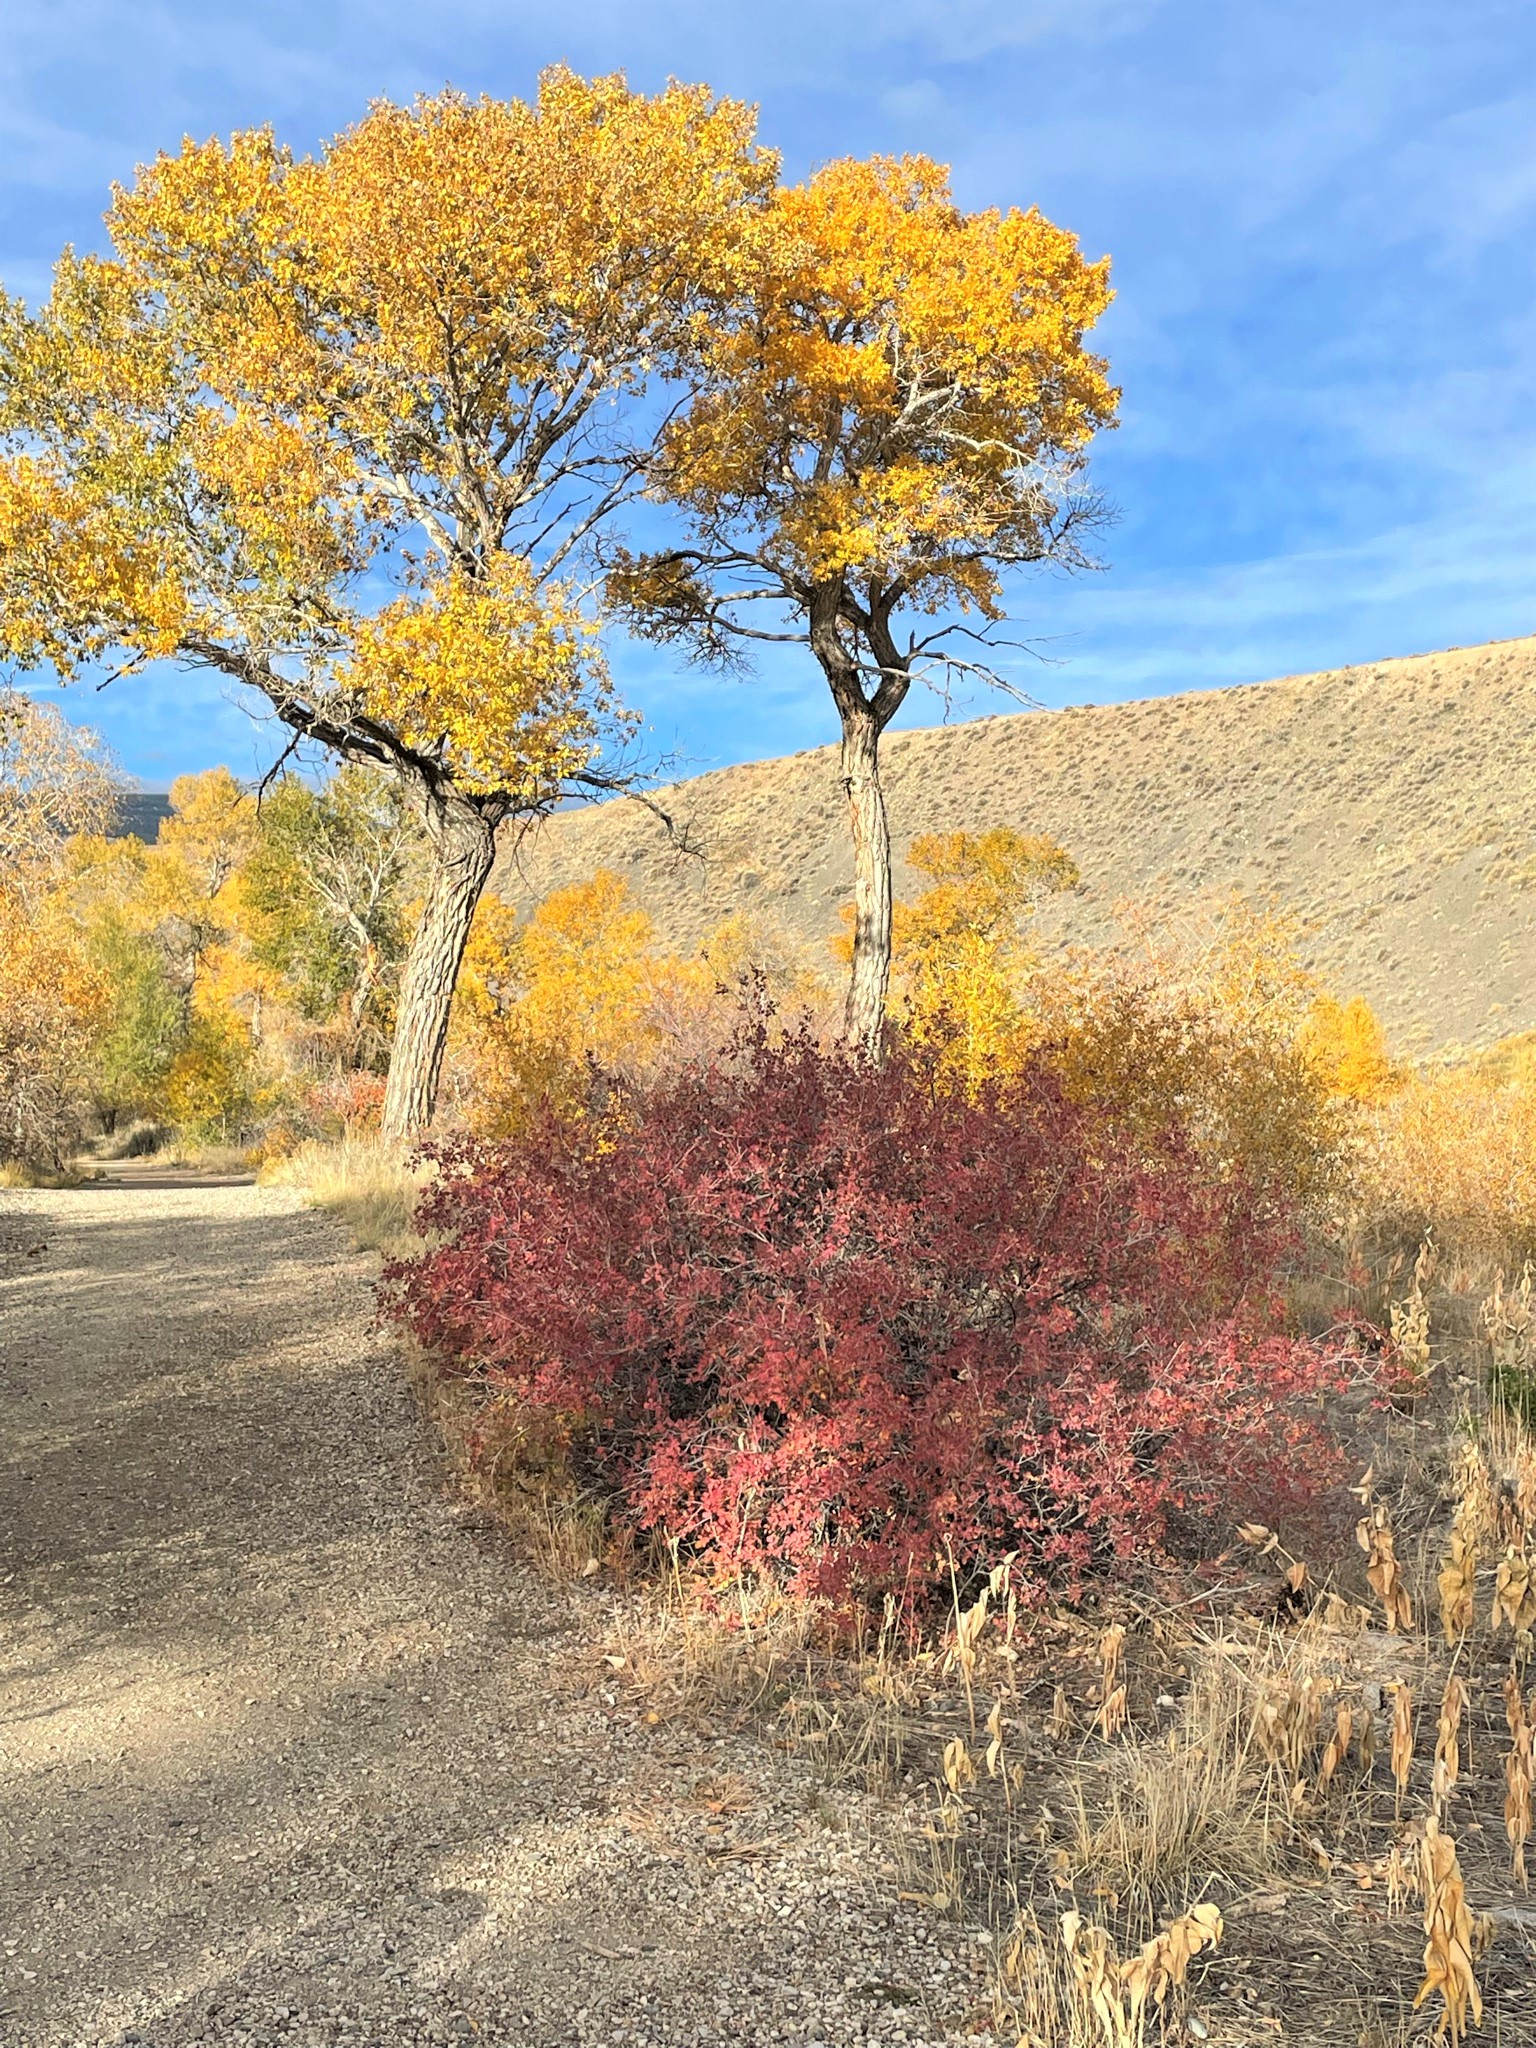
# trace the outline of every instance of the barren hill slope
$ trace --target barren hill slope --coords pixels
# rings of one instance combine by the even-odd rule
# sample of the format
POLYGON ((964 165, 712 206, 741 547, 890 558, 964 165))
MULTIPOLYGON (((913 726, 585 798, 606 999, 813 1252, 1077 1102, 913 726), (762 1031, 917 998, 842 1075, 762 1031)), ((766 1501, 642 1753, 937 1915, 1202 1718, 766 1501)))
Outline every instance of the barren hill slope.
MULTIPOLYGON (((1305 919, 1310 963, 1341 993, 1363 992, 1379 1010, 1402 1050, 1425 1050, 1451 1040, 1475 1044, 1536 1025, 1536 637, 1251 685, 1106 707, 998 716, 962 725, 897 733, 886 741, 886 779, 897 851, 922 831, 1005 823, 1055 836, 1079 861, 1083 886, 1042 913, 1042 937, 1090 942, 1113 936, 1115 903, 1128 898, 1167 905, 1218 888, 1275 898, 1305 919)), ((733 910, 782 930, 821 959, 851 885, 851 860, 834 748, 715 772, 676 786, 661 799, 703 857, 679 855, 648 811, 629 800, 555 817, 498 868, 500 893, 522 903, 604 866, 623 873, 670 943, 689 946, 733 910)), ((913 884, 903 865, 897 891, 913 884)))

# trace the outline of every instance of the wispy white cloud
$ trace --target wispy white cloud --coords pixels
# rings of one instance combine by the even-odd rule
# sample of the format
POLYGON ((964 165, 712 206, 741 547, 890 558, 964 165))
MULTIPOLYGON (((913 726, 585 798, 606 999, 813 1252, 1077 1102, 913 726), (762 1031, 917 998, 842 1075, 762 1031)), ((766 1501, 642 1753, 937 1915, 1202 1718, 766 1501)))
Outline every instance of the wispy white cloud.
POLYGON ((1517 460, 1427 518, 1394 525, 1330 545, 1300 547, 1253 559, 1215 563, 1180 573, 1020 590, 1017 609, 1056 666, 1040 672, 1031 686, 1046 702, 1096 701, 1253 680, 1536 632, 1536 586, 1529 567, 1536 554, 1536 448, 1535 444, 1517 460))
MULTIPOLYGON (((1527 0, 1288 0, 1285 6, 1232 5, 1232 0, 783 0, 774 8, 717 0, 569 0, 557 12, 509 0, 165 0, 8 0, 0 46, 0 279, 35 297, 63 241, 95 242, 110 180, 179 138, 269 119, 302 149, 356 118, 379 92, 402 98, 450 79, 470 90, 527 92, 546 61, 628 70, 645 86, 675 72, 762 101, 764 134, 785 147, 792 171, 845 151, 926 149, 952 160, 964 204, 1038 203, 1114 260, 1120 296, 1102 332, 1126 398, 1123 429, 1103 446, 1099 470, 1124 514, 1104 577, 1019 584, 1016 611, 1066 661, 1019 677, 1055 701, 1236 680, 1536 626, 1527 592, 1536 526, 1536 299, 1528 252, 1536 232, 1536 19, 1527 0)), ((701 763, 825 740, 831 724, 818 676, 787 656, 741 686, 683 672, 648 650, 618 649, 619 671, 657 736, 701 763)), ((154 781, 180 766, 266 744, 207 680, 160 676, 83 701, 154 781)))

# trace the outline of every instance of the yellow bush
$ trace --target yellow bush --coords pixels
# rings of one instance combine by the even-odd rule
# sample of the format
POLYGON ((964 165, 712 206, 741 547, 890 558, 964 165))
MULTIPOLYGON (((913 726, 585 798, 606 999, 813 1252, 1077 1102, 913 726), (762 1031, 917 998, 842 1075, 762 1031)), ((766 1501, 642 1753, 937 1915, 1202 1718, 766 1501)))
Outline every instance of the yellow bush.
POLYGON ((1299 1048, 1323 1081, 1329 1093, 1358 1103, 1373 1104, 1385 1101, 1403 1082, 1406 1074, 1389 1056, 1384 1028, 1367 1002, 1357 995, 1342 1003, 1327 994, 1316 997, 1302 1025, 1298 1038, 1299 1048))
POLYGON ((1451 1258, 1491 1261, 1513 1267, 1536 1252, 1536 1077, 1526 1060, 1495 1055, 1480 1060, 1411 1075, 1372 1115, 1364 1148, 1363 1198, 1366 1220, 1411 1242, 1428 1233, 1451 1258))
POLYGON ((259 1106, 255 1053, 248 1031, 240 1020, 226 1010, 199 1010, 193 1015, 182 1047, 171 1065, 165 1084, 165 1105, 170 1116, 188 1138, 236 1138, 259 1106))
POLYGON ((1295 928, 1283 915, 1231 897, 1203 905, 1174 924, 1126 913, 1128 944, 1043 965, 1023 946, 1021 912, 1028 914, 1021 883, 1060 887, 1074 871, 1057 849, 1037 840, 1005 889, 984 873, 973 890, 958 888, 947 872, 909 914, 903 982, 914 1036, 941 1043, 945 1062, 972 1081, 987 1073, 1004 1075, 1034 1047, 1048 1047, 1072 1095, 1105 1111, 1125 1141, 1154 1141, 1173 1124, 1192 1130, 1207 1156, 1227 1172, 1242 1173, 1279 1199, 1318 1208, 1339 1190, 1350 1109, 1303 1041, 1318 993, 1297 960, 1295 928))
POLYGON ((586 1101, 590 1060, 610 1071, 644 1071, 682 1034, 681 1020, 708 1005, 717 981, 706 959, 685 961, 659 950, 652 920, 632 899, 624 879, 601 870, 591 880, 554 891, 523 924, 505 904, 488 899, 477 913, 455 1000, 452 1085, 462 1112, 473 1127, 488 1135, 510 1135, 540 1106, 580 1115, 586 1101))
POLYGON ((1220 989, 1191 978, 1171 979, 1110 955, 1043 978, 1036 991, 1037 1003, 1070 1093, 1104 1111, 1123 1134, 1150 1142, 1174 1125, 1191 1131, 1202 1152, 1224 1172, 1243 1176, 1282 1202, 1317 1211, 1327 1206, 1341 1187, 1348 1116, 1301 1051, 1283 1017, 1228 1007, 1220 989))
POLYGON ((109 990, 82 947, 61 895, 41 888, 25 897, 0 883, 0 1158, 58 1167, 78 1140, 92 1048, 108 1008, 109 990))
POLYGON ((909 847, 909 863, 931 884, 915 901, 897 903, 893 923, 893 982, 898 1016, 914 1042, 937 1050, 942 1070, 967 1087, 1015 1064, 1039 1033, 1025 1001, 1025 986, 1035 960, 1026 932, 1039 897, 1077 884, 1078 872, 1069 855, 1049 838, 996 827, 983 833, 955 832, 919 836, 909 847))

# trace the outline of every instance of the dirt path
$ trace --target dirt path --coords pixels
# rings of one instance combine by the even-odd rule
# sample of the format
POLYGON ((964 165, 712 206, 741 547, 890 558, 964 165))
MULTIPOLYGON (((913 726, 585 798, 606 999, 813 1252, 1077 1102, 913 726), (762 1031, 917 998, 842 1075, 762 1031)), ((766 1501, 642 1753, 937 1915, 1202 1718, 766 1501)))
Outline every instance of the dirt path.
POLYGON ((539 1583, 453 1506, 396 1362, 370 1330, 370 1265, 285 1190, 196 1185, 0 1195, 0 2048, 207 2044, 540 2044, 941 2042, 963 2037, 975 1956, 958 1932, 897 1901, 874 1813, 824 1796, 808 1772, 748 1741, 649 1729, 594 1686, 593 1605, 539 1583), (744 1811, 722 1822, 706 1801, 734 1773, 744 1811))

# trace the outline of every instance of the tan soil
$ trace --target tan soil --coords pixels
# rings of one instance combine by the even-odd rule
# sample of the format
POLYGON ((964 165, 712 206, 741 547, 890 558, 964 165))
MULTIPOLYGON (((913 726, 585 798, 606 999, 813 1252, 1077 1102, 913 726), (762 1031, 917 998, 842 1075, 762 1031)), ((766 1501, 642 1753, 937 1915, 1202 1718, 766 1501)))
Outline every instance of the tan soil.
POLYGON ((0 2048, 189 2048, 189 2044, 541 2044, 946 2042, 963 2038, 980 1956, 962 1931, 898 1900, 880 1810, 843 1793, 831 1803, 807 1769, 746 1737, 651 1728, 599 1688, 606 1597, 539 1583, 476 1515, 456 1510, 395 1358, 370 1327, 372 1265, 285 1189, 138 1185, 0 1195, 0 1979, 0 2048), (745 1784, 745 1811, 717 1817, 704 1801, 727 1773, 745 1784))
MULTIPOLYGON (((1175 910, 1203 893, 1239 888, 1255 899, 1275 899, 1305 920, 1308 960, 1338 991, 1368 996, 1405 1052, 1486 1041, 1536 1025, 1536 638, 1240 687, 1106 707, 998 716, 952 727, 892 733, 884 746, 885 776, 897 849, 919 832, 1006 824, 1055 836, 1078 860, 1084 883, 1041 913, 1045 943, 1100 942, 1116 936, 1115 905, 1126 898, 1175 910)), ((832 748, 715 772, 663 793, 662 802, 702 858, 678 853, 653 815, 629 800, 559 815, 501 862, 496 886, 519 904, 604 866, 625 876, 670 943, 691 947, 727 915, 740 911, 821 966, 851 888, 850 839, 832 748)), ((914 877, 902 866, 897 890, 910 893, 914 877)))

